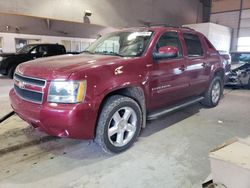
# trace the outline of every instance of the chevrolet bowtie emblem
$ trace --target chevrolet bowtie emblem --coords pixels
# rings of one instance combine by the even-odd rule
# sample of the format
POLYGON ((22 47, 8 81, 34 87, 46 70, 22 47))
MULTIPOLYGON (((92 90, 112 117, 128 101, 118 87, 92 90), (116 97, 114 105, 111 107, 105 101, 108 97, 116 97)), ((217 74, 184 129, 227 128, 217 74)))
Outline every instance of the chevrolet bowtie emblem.
POLYGON ((25 82, 21 82, 21 80, 18 84, 18 87, 22 89, 24 89, 26 84, 25 82))

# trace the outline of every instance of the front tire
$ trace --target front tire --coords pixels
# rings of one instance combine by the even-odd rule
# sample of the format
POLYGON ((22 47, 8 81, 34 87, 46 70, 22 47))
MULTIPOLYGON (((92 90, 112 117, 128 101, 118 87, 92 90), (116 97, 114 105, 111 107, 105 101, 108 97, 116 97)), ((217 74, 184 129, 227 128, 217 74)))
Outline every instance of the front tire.
POLYGON ((209 87, 207 91, 205 92, 204 97, 205 97, 203 101, 202 100, 202 104, 209 107, 213 107, 217 106, 220 100, 223 93, 223 88, 222 81, 221 77, 217 76, 215 76, 211 82, 209 87))
POLYGON ((8 78, 13 79, 16 68, 17 67, 11 67, 8 71, 8 78))
POLYGON ((99 144, 105 152, 112 153, 119 153, 124 151, 128 149, 134 143, 140 132, 142 124, 142 112, 140 107, 137 102, 130 98, 118 95, 114 95, 107 99, 105 103, 99 116, 99 119, 97 125, 96 135, 95 142, 99 144))

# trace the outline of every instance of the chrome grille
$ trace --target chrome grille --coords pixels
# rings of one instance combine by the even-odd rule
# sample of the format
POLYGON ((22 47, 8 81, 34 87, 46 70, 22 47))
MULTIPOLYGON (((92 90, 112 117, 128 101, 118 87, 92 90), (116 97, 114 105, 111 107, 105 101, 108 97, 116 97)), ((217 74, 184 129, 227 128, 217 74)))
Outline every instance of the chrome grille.
POLYGON ((24 100, 32 102, 41 104, 43 101, 44 89, 46 85, 46 80, 44 80, 36 78, 24 76, 19 74, 15 74, 14 77, 14 89, 17 95, 24 100))

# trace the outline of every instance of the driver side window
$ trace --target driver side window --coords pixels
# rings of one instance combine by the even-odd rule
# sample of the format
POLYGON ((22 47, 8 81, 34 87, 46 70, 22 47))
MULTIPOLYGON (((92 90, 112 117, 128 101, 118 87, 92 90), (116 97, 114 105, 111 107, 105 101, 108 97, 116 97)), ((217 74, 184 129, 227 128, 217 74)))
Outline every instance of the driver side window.
POLYGON ((47 46, 40 46, 39 45, 38 50, 39 55, 43 55, 41 56, 46 55, 48 54, 48 50, 47 46))
POLYGON ((178 34, 177 32, 167 32, 163 34, 160 38, 156 46, 156 50, 158 51, 160 47, 168 46, 172 46, 177 48, 178 50, 178 54, 177 58, 179 58, 183 56, 182 53, 182 49, 181 44, 179 39, 178 34))

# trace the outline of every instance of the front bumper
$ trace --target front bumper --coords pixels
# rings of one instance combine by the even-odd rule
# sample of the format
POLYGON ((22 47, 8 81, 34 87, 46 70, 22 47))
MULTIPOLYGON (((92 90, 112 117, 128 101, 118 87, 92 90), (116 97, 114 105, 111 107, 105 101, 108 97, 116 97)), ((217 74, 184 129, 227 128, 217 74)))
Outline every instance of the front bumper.
POLYGON ((11 105, 13 109, 19 117, 33 126, 37 128, 37 127, 44 131, 48 134, 53 136, 74 138, 79 139, 90 139, 94 137, 95 127, 97 116, 97 112, 90 108, 89 104, 85 103, 73 104, 61 104, 49 103, 45 102, 42 104, 37 104, 30 102, 24 100, 17 96, 13 88, 10 92, 10 97, 11 105))
POLYGON ((250 73, 240 74, 231 73, 230 75, 229 73, 228 81, 226 83, 227 86, 235 86, 242 87, 248 85, 249 83, 248 84, 250 77, 250 73))

